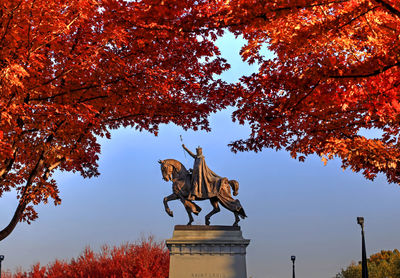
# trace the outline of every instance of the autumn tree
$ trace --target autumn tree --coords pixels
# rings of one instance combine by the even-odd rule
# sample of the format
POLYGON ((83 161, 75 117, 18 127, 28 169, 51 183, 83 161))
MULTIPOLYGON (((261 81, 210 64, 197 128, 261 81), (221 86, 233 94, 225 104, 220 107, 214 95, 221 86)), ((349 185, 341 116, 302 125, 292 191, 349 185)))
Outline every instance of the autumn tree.
POLYGON ((308 155, 318 154, 324 162, 338 156, 342 161, 343 169, 348 167, 357 172, 361 171, 366 178, 374 179, 379 172, 384 173, 389 182, 400 183, 400 143, 399 139, 400 119, 400 56, 400 2, 393 0, 287 0, 260 1, 231 0, 225 3, 214 16, 217 26, 224 26, 237 35, 243 35, 248 42, 241 50, 242 58, 250 63, 260 63, 260 68, 256 73, 241 78, 240 95, 232 118, 240 123, 249 123, 251 130, 249 138, 231 143, 233 151, 259 151, 264 148, 283 149, 289 151, 292 157, 303 161, 308 155), (364 136, 366 130, 371 130, 377 134, 371 138, 364 136), (264 49, 268 49, 273 53, 273 57, 265 55, 264 49))
POLYGON ((204 27, 203 11, 214 7, 203 1, 176 1, 64 0, 56 1, 34 0, 0 0, 0 195, 15 189, 19 203, 9 224, 0 231, 0 241, 8 236, 19 221, 33 221, 37 216, 33 206, 51 200, 56 204, 60 203, 56 181, 51 178, 55 170, 78 172, 84 177, 98 176, 97 163, 100 146, 97 141, 98 137, 110 137, 110 130, 127 126, 156 133, 159 124, 172 122, 184 128, 208 129, 207 115, 232 104, 231 98, 226 98, 226 84, 215 78, 229 66, 220 56, 213 42, 222 31, 204 27))
POLYGON ((366 178, 372 179, 382 171, 390 182, 400 183, 400 154, 398 132, 400 128, 399 67, 400 4, 394 0, 276 0, 272 1, 250 0, 213 1, 177 0, 70 0, 51 1, 37 0, 0 0, 0 196, 7 191, 16 190, 19 203, 9 224, 0 233, 0 241, 11 233, 18 221, 31 221, 37 217, 33 206, 51 199, 60 204, 56 182, 51 177, 55 170, 80 172, 84 177, 98 176, 97 163, 100 147, 96 140, 100 136, 110 137, 110 129, 127 126, 156 133, 159 124, 172 122, 186 129, 208 128, 207 115, 229 106, 237 107, 232 118, 241 124, 249 123, 251 130, 249 138, 232 142, 233 151, 259 151, 264 148, 284 149, 302 162, 310 154, 317 154, 324 160, 340 157, 343 167, 362 172, 366 178), (248 40, 240 53, 246 62, 260 64, 259 71, 249 76, 243 76, 238 84, 228 85, 218 79, 218 75, 230 66, 220 56, 214 41, 226 30, 248 40), (363 137, 363 130, 377 130, 377 138, 363 137), (275 55, 271 58, 263 55, 265 47, 275 55))
MULTIPOLYGON (((371 255, 368 261, 368 267, 369 277, 374 278, 391 278, 400 277, 400 252, 396 249, 392 251, 388 251, 382 250, 381 252, 371 255)), ((343 270, 334 277, 338 278, 356 278, 361 277, 361 263, 357 264, 353 263, 345 269, 341 269, 343 270)))

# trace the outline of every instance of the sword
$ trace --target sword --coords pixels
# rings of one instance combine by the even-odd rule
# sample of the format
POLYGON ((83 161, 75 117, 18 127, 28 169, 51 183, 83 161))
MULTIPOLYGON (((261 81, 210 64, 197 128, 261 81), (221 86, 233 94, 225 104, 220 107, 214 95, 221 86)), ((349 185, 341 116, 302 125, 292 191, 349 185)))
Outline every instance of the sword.
MULTIPOLYGON (((183 141, 182 135, 180 135, 180 140, 182 143, 183 144, 184 144, 183 141)), ((184 149, 183 152, 186 160, 186 154, 184 149)))

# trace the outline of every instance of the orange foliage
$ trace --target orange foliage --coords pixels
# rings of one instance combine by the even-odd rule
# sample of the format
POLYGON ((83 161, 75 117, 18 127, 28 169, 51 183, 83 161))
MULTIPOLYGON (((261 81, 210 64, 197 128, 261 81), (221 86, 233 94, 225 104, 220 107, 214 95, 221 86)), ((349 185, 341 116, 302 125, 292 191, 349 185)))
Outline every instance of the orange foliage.
POLYGON ((234 151, 259 151, 263 148, 286 149, 292 157, 304 161, 307 155, 318 154, 325 162, 335 156, 342 159, 343 167, 362 172, 367 179, 374 179, 379 172, 385 173, 389 182, 400 183, 400 57, 400 3, 394 0, 232 0, 226 1, 186 0, 151 0, 133 1, 111 0, 62 0, 58 1, 32 0, 0 0, 0 196, 11 189, 18 192, 19 204, 9 225, 0 232, 0 241, 8 236, 19 221, 31 221, 38 217, 33 206, 53 200, 56 205, 61 202, 56 182, 50 178, 55 170, 79 172, 85 177, 98 176, 97 163, 100 146, 97 142, 98 136, 110 137, 110 129, 129 126, 157 134, 159 124, 172 122, 184 128, 209 129, 207 116, 230 105, 237 108, 232 117, 241 124, 249 123, 251 130, 250 138, 233 142, 231 146, 234 151), (259 71, 249 76, 243 76, 238 84, 228 84, 218 79, 218 75, 230 67, 221 57, 214 41, 227 29, 248 41, 240 53, 245 61, 260 64, 259 71), (369 139, 361 134, 366 129, 378 130, 377 138, 369 139), (265 45, 276 55, 272 58, 265 57, 262 52, 265 45))
POLYGON ((221 8, 220 14, 231 31, 246 38, 249 43, 242 48, 241 56, 250 63, 260 62, 260 71, 241 79, 241 93, 233 117, 240 123, 249 122, 252 131, 248 139, 236 141, 231 146, 234 151, 254 150, 259 151, 263 148, 285 149, 302 162, 308 154, 317 154, 325 160, 336 156, 342 159, 344 168, 350 167, 354 171, 362 171, 366 178, 373 179, 380 172, 385 174, 389 182, 400 183, 400 70, 400 2, 395 0, 285 0, 263 1, 231 0, 221 8), (362 132, 369 129, 376 131, 376 138, 366 138, 362 132), (275 54, 273 58, 263 56, 263 45, 275 54))
MULTIPOLYGON (((371 255, 368 261, 368 271, 370 277, 400 277, 400 252, 396 249, 392 250, 383 250, 378 253, 371 255)), ((353 263, 343 270, 334 277, 339 278, 356 278, 361 277, 362 267, 360 262, 357 264, 353 262, 353 263)))
POLYGON ((208 130, 208 115, 233 103, 231 99, 225 98, 227 85, 216 77, 228 67, 213 42, 221 31, 204 28, 203 9, 208 9, 207 3, 193 0, 180 1, 64 0, 56 1, 38 0, 0 0, 0 197, 7 191, 16 190, 19 204, 9 225, 0 232, 0 241, 11 233, 18 221, 31 221, 38 218, 33 206, 53 200, 56 205, 61 202, 56 181, 50 178, 55 170, 78 172, 84 177, 98 176, 97 163, 100 146, 97 141, 98 136, 110 138, 110 130, 128 126, 157 133, 159 124, 172 122, 184 128, 200 128, 208 130))
POLYGON ((14 274, 8 273, 3 274, 5 278, 82 278, 87 277, 98 278, 102 277, 113 278, 167 278, 169 270, 169 255, 164 245, 154 243, 151 239, 137 244, 128 244, 118 247, 110 248, 105 245, 100 253, 94 253, 90 248, 86 248, 81 256, 68 262, 58 260, 46 266, 42 266, 39 264, 34 265, 30 271, 26 272, 20 271, 14 274))

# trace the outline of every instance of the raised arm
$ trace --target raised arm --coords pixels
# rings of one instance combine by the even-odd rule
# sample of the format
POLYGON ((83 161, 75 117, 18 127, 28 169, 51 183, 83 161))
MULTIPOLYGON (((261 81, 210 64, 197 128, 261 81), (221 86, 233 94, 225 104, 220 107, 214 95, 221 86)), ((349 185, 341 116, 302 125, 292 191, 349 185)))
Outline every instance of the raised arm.
POLYGON ((193 157, 194 158, 196 158, 196 155, 189 150, 183 143, 182 146, 184 149, 185 150, 189 153, 189 155, 193 157))

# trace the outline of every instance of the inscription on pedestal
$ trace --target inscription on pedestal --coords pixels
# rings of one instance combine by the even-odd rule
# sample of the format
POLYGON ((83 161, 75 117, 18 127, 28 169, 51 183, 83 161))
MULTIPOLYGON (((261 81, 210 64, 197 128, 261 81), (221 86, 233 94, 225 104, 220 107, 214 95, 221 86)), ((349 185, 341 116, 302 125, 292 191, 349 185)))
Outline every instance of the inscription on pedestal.
POLYGON ((192 278, 226 278, 225 274, 219 273, 192 273, 192 278))

